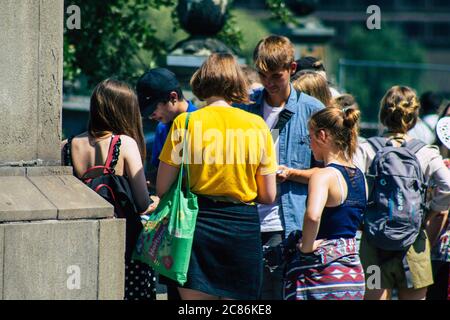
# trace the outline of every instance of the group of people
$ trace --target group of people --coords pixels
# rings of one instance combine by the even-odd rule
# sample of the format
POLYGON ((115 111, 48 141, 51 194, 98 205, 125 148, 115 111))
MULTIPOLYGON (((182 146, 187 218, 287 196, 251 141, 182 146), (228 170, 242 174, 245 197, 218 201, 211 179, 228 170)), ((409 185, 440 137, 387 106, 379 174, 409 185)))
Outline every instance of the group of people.
MULTIPOLYGON (((193 75, 190 84, 194 95, 205 104, 200 108, 186 99, 174 74, 165 68, 156 68, 145 73, 138 81, 135 92, 125 83, 109 79, 98 84, 91 98, 88 132, 63 142, 63 161, 74 168, 74 175, 81 178, 89 168, 113 162, 114 174, 128 178, 137 210, 143 215, 151 215, 178 176, 181 156, 186 155, 191 191, 197 195, 199 208, 186 284, 182 286, 170 279, 160 276, 159 281, 168 287, 168 299, 273 299, 277 300, 340 299, 388 299, 393 288, 397 290, 399 299, 424 299, 433 279, 428 228, 434 230, 431 245, 447 229, 446 216, 450 206, 450 172, 446 167, 437 147, 423 144, 417 152, 417 158, 426 181, 434 184, 433 192, 429 193, 429 210, 413 243, 403 251, 389 251, 378 247, 363 228, 373 182, 368 177, 377 158, 377 150, 370 142, 359 136, 360 111, 352 95, 342 95, 329 85, 323 64, 315 58, 305 58, 295 61, 295 49, 287 37, 272 35, 261 40, 254 50, 254 67, 259 77, 251 82, 232 54, 213 53, 193 75), (151 156, 151 168, 144 172, 146 154, 141 116, 158 121, 151 156), (367 287, 368 267, 373 265, 380 267, 381 287, 367 287), (268 265, 266 255, 268 251, 281 253, 280 266, 268 265), (156 195, 149 196, 148 185, 156 187, 156 195), (182 150, 184 136, 187 140, 187 150, 182 150), (294 236, 293 251, 287 244, 294 236), (356 234, 361 230, 363 235, 359 242, 356 234)), ((380 120, 386 129, 383 137, 396 148, 415 141, 407 134, 418 122, 420 105, 414 91, 408 87, 396 86, 388 90, 380 105, 380 120)), ((126 259, 126 299, 155 299, 156 276, 146 264, 126 259)))

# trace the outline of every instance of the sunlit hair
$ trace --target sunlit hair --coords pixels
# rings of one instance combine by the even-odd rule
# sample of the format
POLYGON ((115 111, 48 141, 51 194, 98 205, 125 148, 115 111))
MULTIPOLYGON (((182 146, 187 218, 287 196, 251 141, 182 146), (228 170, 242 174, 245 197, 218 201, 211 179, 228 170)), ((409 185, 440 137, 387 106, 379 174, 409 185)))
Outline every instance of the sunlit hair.
POLYGON ((253 68, 247 65, 245 65, 241 67, 241 68, 246 79, 248 87, 250 88, 255 84, 259 84, 260 79, 257 71, 253 68))
POLYGON ((210 97, 216 96, 224 98, 227 102, 236 103, 245 103, 249 101, 248 96, 248 86, 245 77, 234 56, 227 53, 213 53, 208 58, 194 74, 191 79, 190 84, 193 92, 199 99, 204 100, 210 97))
POLYGON ((360 109, 358 104, 356 100, 352 95, 348 94, 343 94, 332 99, 331 104, 332 106, 337 107, 343 109, 348 107, 352 107, 358 109, 360 109))
POLYGON ((98 84, 93 91, 90 101, 90 112, 88 126, 89 135, 98 138, 110 133, 129 136, 135 140, 139 148, 141 154, 141 158, 145 160, 146 150, 143 133, 141 116, 137 97, 135 93, 126 83, 111 79, 106 79, 98 84))
POLYGON ((305 93, 317 99, 322 102, 326 107, 330 106, 332 95, 328 83, 324 77, 318 73, 313 71, 309 71, 302 74, 295 80, 292 83, 295 89, 305 93))
POLYGON ((389 89, 381 101, 379 118, 381 122, 390 132, 397 133, 406 133, 416 125, 419 114, 420 104, 417 98, 417 96, 414 90, 408 87, 402 86, 395 86, 389 89))
POLYGON ((309 127, 316 135, 321 130, 325 130, 333 138, 332 140, 336 147, 350 160, 351 160, 356 150, 359 131, 360 110, 353 108, 348 108, 342 109, 334 107, 330 107, 321 110, 314 114, 309 121, 309 127))
POLYGON ((257 45, 254 51, 253 57, 256 69, 263 72, 274 72, 283 69, 290 69, 291 64, 295 61, 295 49, 292 43, 287 37, 275 35, 271 35, 261 40, 257 45))

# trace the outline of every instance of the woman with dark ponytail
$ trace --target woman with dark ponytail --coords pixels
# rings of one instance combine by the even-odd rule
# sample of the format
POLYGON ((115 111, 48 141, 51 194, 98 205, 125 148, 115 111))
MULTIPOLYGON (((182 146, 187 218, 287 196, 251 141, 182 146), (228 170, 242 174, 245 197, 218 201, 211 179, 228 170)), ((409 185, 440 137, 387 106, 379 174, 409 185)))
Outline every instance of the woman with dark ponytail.
POLYGON ((364 296, 365 286, 364 272, 359 259, 355 237, 362 220, 362 216, 366 206, 366 183, 363 173, 353 165, 352 157, 357 147, 358 125, 360 114, 359 110, 352 108, 341 109, 334 107, 321 110, 313 115, 309 122, 309 132, 311 140, 311 146, 315 159, 324 162, 325 167, 314 172, 309 181, 307 206, 304 220, 302 237, 298 245, 298 249, 295 256, 288 265, 285 286, 285 300, 362 300, 364 296))

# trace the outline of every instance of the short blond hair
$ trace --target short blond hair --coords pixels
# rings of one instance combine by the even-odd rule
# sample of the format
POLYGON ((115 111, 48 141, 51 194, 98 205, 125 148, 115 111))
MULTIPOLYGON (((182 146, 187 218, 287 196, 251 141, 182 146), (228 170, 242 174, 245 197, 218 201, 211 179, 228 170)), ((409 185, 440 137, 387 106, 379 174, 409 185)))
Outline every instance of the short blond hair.
POLYGON ((295 60, 295 49, 292 43, 287 37, 276 35, 272 35, 260 40, 254 51, 253 57, 256 69, 263 72, 274 71, 281 69, 289 69, 291 65, 295 60))
POLYGON ((395 86, 389 89, 381 101, 379 118, 382 124, 387 127, 389 131, 396 133, 406 133, 416 125, 419 114, 420 104, 414 90, 405 86, 395 86))
POLYGON ((318 73, 314 71, 305 72, 292 82, 295 89, 305 93, 317 99, 322 102, 325 106, 329 107, 331 103, 332 95, 328 83, 324 77, 318 73))
POLYGON ((243 73, 235 58, 232 54, 224 53, 212 53, 197 71, 195 72, 190 81, 191 88, 195 96, 202 100, 205 100, 210 97, 215 96, 224 98, 227 102, 238 103, 246 103, 249 101, 248 92, 248 87, 247 82, 243 73))

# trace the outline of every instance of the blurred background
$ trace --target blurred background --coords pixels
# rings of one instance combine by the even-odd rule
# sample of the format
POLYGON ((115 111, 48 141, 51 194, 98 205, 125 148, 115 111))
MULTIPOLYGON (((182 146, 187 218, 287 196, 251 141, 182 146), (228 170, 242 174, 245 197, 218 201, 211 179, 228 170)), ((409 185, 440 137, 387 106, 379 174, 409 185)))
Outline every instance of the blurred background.
MULTIPOLYGON (((411 86, 420 94, 427 91, 437 92, 450 99, 450 0, 388 0, 384 1, 362 0, 199 0, 65 0, 65 7, 76 4, 81 10, 81 28, 73 30, 65 29, 64 50, 64 80, 63 135, 67 137, 83 132, 86 128, 89 106, 89 96, 94 86, 103 79, 113 77, 126 81, 134 87, 139 76, 148 69, 159 66, 167 67, 176 73, 182 84, 188 98, 193 98, 188 85, 190 76, 212 51, 231 51, 238 57, 241 64, 252 64, 252 55, 254 47, 261 38, 270 34, 281 34, 290 38, 297 48, 297 58, 304 56, 314 56, 324 61, 329 80, 342 93, 349 93, 355 96, 363 114, 362 135, 367 137, 378 133, 377 119, 379 102, 387 89, 396 84, 411 86), (378 5, 381 10, 381 29, 368 30, 366 23, 371 14, 366 11, 370 5, 378 5)), ((144 129, 149 147, 156 123, 144 120, 144 129)))

